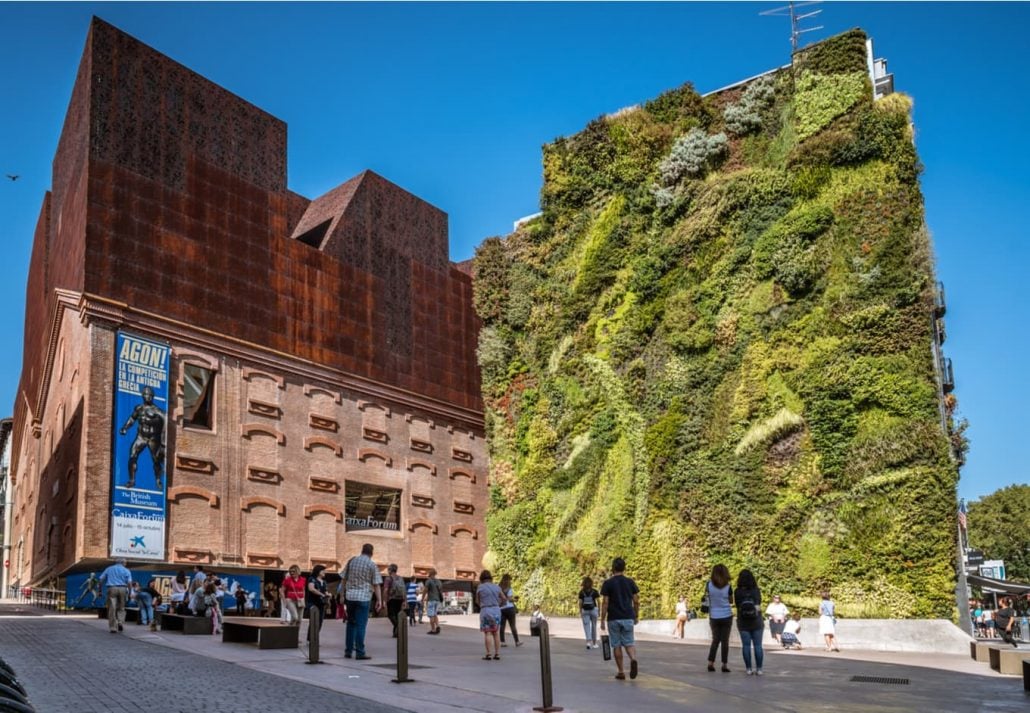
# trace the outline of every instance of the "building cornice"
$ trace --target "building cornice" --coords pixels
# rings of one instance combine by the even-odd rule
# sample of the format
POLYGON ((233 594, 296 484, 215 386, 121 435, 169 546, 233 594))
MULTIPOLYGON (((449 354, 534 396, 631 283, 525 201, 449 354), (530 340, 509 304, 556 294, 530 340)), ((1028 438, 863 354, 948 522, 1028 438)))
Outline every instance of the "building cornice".
POLYGON ((58 290, 57 307, 52 317, 50 338, 41 388, 33 418, 33 434, 38 437, 64 310, 75 306, 84 325, 98 324, 111 329, 123 328, 132 329, 238 359, 242 362, 314 381, 400 406, 418 413, 436 417, 481 433, 484 428, 483 412, 459 406, 395 386, 322 365, 261 345, 135 308, 127 304, 92 294, 58 290))

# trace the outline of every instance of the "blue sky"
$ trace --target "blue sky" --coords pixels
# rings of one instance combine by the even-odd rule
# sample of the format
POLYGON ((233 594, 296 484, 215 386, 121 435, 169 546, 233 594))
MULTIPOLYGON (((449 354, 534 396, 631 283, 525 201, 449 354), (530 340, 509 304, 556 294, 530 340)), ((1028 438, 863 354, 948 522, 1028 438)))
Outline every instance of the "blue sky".
MULTIPOLYGON (((757 15, 778 3, 635 4, 216 4, 0 4, 0 174, 20 174, 17 183, 0 178, 0 227, 7 252, 0 264, 0 333, 6 336, 0 355, 0 412, 11 414, 20 370, 25 284, 32 234, 91 15, 97 15, 287 122, 289 129, 289 187, 313 198, 368 167, 443 209, 450 215, 451 258, 465 260, 484 237, 508 232, 514 219, 536 211, 541 180, 540 145, 575 131, 598 115, 642 101, 689 80, 703 93, 789 61, 788 20, 757 15)), ((1023 216, 1030 203, 1028 105, 1030 94, 1030 5, 973 3, 825 3, 819 21, 826 29, 805 36, 816 40, 859 25, 870 33, 895 76, 897 89, 913 95, 927 216, 948 298, 946 354, 954 360, 960 415, 969 418, 972 449, 958 490, 971 500, 1010 483, 1030 483, 1030 366, 1025 361, 1030 342, 1030 246, 1023 216)))

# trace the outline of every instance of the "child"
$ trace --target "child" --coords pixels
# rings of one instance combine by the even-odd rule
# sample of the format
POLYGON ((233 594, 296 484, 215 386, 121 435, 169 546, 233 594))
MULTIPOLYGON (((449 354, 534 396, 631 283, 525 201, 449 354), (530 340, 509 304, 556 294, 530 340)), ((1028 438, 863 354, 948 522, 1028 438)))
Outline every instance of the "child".
POLYGON ((539 626, 541 621, 546 621, 546 618, 539 607, 542 606, 538 603, 534 604, 534 608, 530 618, 530 625, 531 635, 536 637, 540 636, 539 626))
POLYGON ((799 613, 794 613, 792 617, 784 624, 784 628, 781 637, 781 643, 785 649, 796 648, 800 651, 802 648, 799 637, 801 626, 801 617, 799 613))
POLYGON ((204 586, 203 593, 203 602, 205 606, 207 615, 211 617, 213 633, 216 635, 221 633, 221 611, 219 603, 219 598, 217 594, 218 588, 214 582, 209 582, 204 586))

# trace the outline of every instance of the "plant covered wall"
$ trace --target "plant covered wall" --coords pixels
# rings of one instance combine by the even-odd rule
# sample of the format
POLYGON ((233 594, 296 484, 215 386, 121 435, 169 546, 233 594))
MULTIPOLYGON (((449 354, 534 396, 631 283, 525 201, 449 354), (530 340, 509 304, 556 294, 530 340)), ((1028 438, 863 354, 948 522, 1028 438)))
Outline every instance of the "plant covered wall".
POLYGON ((506 238, 485 240, 475 258, 475 305, 484 322, 479 347, 492 466, 488 565, 513 574, 525 593, 554 611, 572 611, 581 576, 604 573, 614 555, 625 557, 641 589, 644 616, 670 616, 678 594, 695 603, 713 563, 752 568, 765 592, 779 592, 803 608, 830 587, 843 613, 893 617, 950 616, 954 607, 952 562, 956 472, 940 423, 931 342, 934 283, 907 98, 894 94, 874 103, 866 69, 864 33, 854 30, 799 53, 791 68, 703 99, 688 84, 634 109, 593 121, 580 133, 545 146, 542 215, 506 238))

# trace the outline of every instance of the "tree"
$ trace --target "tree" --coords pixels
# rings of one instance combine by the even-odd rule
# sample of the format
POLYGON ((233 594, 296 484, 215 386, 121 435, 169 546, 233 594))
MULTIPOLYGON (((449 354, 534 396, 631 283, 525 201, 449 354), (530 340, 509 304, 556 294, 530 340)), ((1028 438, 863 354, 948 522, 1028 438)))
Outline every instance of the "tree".
POLYGON ((971 503, 968 508, 968 525, 970 546, 984 551, 986 558, 1004 560, 1008 578, 1030 582, 1030 485, 1010 485, 971 503))

